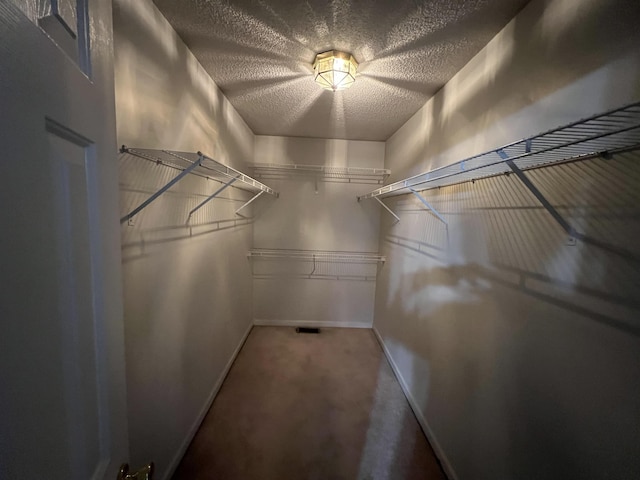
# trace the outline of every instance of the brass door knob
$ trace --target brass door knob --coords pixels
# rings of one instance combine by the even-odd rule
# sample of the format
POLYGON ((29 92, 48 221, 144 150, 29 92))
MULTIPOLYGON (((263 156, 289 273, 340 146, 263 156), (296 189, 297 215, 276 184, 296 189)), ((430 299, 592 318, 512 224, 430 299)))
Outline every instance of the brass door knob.
POLYGON ((129 464, 123 464, 121 467, 116 480, 153 480, 154 463, 152 462, 147 465, 138 471, 133 473, 129 473, 129 464))

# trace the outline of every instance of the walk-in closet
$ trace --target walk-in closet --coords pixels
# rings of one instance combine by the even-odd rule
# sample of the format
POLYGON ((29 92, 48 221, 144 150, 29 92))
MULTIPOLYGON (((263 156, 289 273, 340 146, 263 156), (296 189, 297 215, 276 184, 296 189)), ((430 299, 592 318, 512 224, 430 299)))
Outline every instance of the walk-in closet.
POLYGON ((632 0, 337 1, 241 0, 0 0, 0 131, 3 220, 0 319, 0 479, 105 480, 357 480, 640 479, 640 22, 640 3, 632 0))

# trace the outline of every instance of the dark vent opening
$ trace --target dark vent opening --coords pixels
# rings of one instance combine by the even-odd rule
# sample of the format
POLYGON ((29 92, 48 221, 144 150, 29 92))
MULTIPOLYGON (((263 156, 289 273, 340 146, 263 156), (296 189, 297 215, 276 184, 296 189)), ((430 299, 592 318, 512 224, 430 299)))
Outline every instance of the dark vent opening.
POLYGON ((297 327, 296 330, 297 333, 317 334, 321 333, 319 328, 301 327, 297 327))

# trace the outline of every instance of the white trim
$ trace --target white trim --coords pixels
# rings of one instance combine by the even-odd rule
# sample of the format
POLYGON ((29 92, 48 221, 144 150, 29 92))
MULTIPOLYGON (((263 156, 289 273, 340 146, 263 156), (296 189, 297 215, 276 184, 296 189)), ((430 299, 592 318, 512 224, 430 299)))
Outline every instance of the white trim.
POLYGON ((416 418, 442 466, 445 474, 449 480, 459 480, 454 470, 446 455, 439 444, 434 434, 411 392, 398 367, 392 357, 391 354, 378 330, 374 326, 372 329, 407 399, 413 411, 416 418))
POLYGON ((173 458, 166 473, 162 480, 170 480, 187 450, 194 437, 201 425, 223 383, 235 360, 253 327, 253 324, 250 324, 217 380, 208 398, 193 424, 186 437, 176 454, 173 458))
POLYGON ((288 320, 254 319, 254 326, 278 326, 301 327, 311 327, 342 328, 362 328, 371 329, 373 325, 369 322, 350 322, 328 321, 288 320))

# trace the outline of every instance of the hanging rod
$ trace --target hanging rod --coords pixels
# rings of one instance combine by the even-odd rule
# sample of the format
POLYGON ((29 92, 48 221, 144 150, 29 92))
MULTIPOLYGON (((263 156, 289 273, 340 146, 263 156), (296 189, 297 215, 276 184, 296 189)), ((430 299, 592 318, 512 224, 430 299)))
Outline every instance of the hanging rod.
POLYGON ((463 160, 458 162, 407 178, 379 188, 367 194, 357 197, 359 201, 364 199, 409 193, 413 190, 425 190, 496 175, 513 171, 506 160, 523 170, 570 160, 585 158, 640 146, 640 101, 627 106, 594 116, 539 134, 463 160))
POLYGON ((251 262, 252 275, 254 278, 271 279, 283 277, 288 278, 364 281, 376 281, 377 271, 385 261, 385 257, 377 253, 363 252, 330 251, 285 249, 251 249, 247 255, 251 262), (267 271, 255 271, 255 267, 262 270, 267 267, 267 271), (268 271, 275 267, 276 271, 268 271), (282 271, 282 266, 288 270, 282 271))
POLYGON ((181 172, 132 211, 120 219, 120 223, 125 223, 133 217, 187 175, 191 174, 222 183, 224 185, 189 212, 189 217, 225 189, 230 186, 258 194, 237 211, 239 211, 260 195, 266 193, 278 197, 278 192, 238 170, 228 166, 205 155, 201 152, 182 152, 166 150, 130 148, 123 145, 120 150, 120 154, 127 154, 180 171, 181 172))
POLYGON ((387 177, 391 174, 390 170, 382 168, 354 167, 348 167, 325 165, 287 164, 263 163, 254 163, 250 165, 256 177, 263 178, 268 178, 272 179, 285 178, 289 176, 307 176, 311 175, 322 178, 326 181, 338 181, 348 183, 373 183, 382 184, 387 177))

